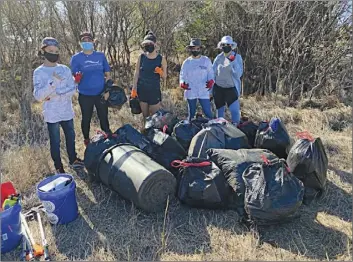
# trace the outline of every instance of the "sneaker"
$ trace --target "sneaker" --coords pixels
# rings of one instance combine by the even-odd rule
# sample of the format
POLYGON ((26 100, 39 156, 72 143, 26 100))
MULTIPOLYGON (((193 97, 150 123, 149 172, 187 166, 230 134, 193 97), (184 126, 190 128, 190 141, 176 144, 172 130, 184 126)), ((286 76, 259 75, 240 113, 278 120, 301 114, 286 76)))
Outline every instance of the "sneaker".
POLYGON ((80 169, 84 167, 84 163, 81 159, 77 158, 76 159, 73 163, 69 165, 71 167, 69 168, 76 169, 80 169))
POLYGON ((90 142, 90 139, 86 139, 84 140, 84 144, 87 148, 87 146, 90 142))
POLYGON ((66 173, 63 167, 56 169, 56 174, 62 174, 66 173))

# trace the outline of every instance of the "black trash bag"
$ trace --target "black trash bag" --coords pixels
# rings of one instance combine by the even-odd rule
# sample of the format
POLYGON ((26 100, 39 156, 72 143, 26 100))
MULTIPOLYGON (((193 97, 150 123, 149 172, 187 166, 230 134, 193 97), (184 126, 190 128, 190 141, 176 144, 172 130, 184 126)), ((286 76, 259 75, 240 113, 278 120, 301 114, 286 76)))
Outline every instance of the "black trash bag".
POLYGON ((245 196, 245 208, 249 221, 258 225, 272 225, 287 222, 296 217, 297 211, 302 204, 304 192, 304 186, 302 182, 291 173, 289 171, 284 159, 279 159, 277 158, 271 161, 264 159, 264 163, 256 163, 249 166, 243 173, 243 179, 246 187, 245 196))
POLYGON ((243 148, 245 149, 250 148, 248 140, 245 134, 235 126, 231 123, 225 123, 223 124, 215 124, 220 126, 223 131, 225 135, 225 149, 232 149, 237 150, 243 148))
POLYGON ((225 135, 223 130, 217 125, 213 125, 204 128, 195 135, 191 141, 188 152, 189 157, 203 158, 207 158, 208 156, 206 152, 209 149, 213 148, 224 149, 225 147, 225 135))
POLYGON ((209 159, 217 165, 222 171, 228 183, 233 190, 232 199, 229 207, 236 209, 240 216, 243 216, 245 211, 244 208, 245 183, 244 182, 242 176, 244 172, 251 164, 258 163, 263 163, 262 155, 263 157, 264 155, 267 159, 272 160, 277 158, 273 153, 267 150, 263 149, 241 149, 237 150, 225 149, 210 149, 206 152, 209 155, 209 159))
POLYGON ((300 138, 296 142, 291 149, 287 158, 287 163, 292 173, 298 178, 302 181, 305 187, 304 202, 305 204, 309 204, 315 197, 319 197, 325 189, 327 181, 328 158, 321 140, 322 139, 318 138, 314 139, 311 135, 306 132, 297 134, 300 138))
POLYGON ((174 127, 179 121, 179 119, 172 113, 163 109, 159 109, 155 114, 151 116, 146 118, 146 122, 145 127, 146 132, 151 129, 157 129, 162 131, 170 135, 172 134, 174 127))
POLYGON ((114 86, 107 88, 106 92, 107 91, 109 91, 109 98, 107 99, 107 103, 108 107, 121 109, 122 106, 127 102, 127 98, 125 92, 123 88, 114 85, 114 86))
POLYGON ((129 104, 131 111, 132 114, 137 114, 137 115, 142 113, 141 107, 140 106, 140 102, 138 98, 130 98, 129 103, 129 104))
POLYGON ((119 143, 116 138, 112 136, 108 137, 104 132, 100 132, 98 133, 92 137, 90 142, 87 146, 85 150, 84 157, 84 163, 85 167, 90 175, 94 175, 96 173, 100 156, 105 150, 119 143))
POLYGON ((254 148, 255 139, 257 131, 259 127, 259 126, 254 123, 254 122, 247 120, 245 121, 241 121, 238 125, 237 127, 247 136, 250 147, 254 148))
POLYGON ((180 167, 180 180, 178 190, 178 197, 181 202, 192 207, 210 209, 222 209, 227 208, 229 198, 231 193, 231 189, 221 171, 215 164, 205 159, 199 158, 189 158, 186 160, 173 162, 176 167, 180 167))
POLYGON ((172 134, 183 147, 186 151, 189 148, 192 138, 202 129, 197 126, 191 122, 186 120, 183 120, 178 123, 175 126, 172 134))
POLYGON ((130 144, 140 149, 146 153, 146 154, 151 155, 155 151, 155 147, 152 142, 137 130, 129 124, 126 124, 115 131, 114 133, 117 134, 117 140, 121 143, 125 143, 130 144))
POLYGON ((272 118, 269 124, 265 122, 260 123, 259 128, 257 132, 254 144, 256 148, 268 149, 275 154, 280 158, 286 159, 291 146, 291 139, 282 121, 278 118, 272 118))
POLYGON ((208 157, 206 151, 211 148, 226 149, 233 149, 235 150, 243 148, 249 148, 248 140, 245 134, 243 133, 232 124, 228 123, 207 123, 204 127, 192 140, 189 149, 189 156, 195 157, 206 158, 208 157))
POLYGON ((195 125, 201 130, 204 126, 206 124, 210 121, 208 118, 201 117, 197 117, 193 119, 192 118, 191 123, 195 125))
POLYGON ((150 129, 146 135, 149 140, 154 144, 154 148, 153 153, 149 154, 151 158, 164 167, 170 171, 175 175, 177 174, 178 170, 170 165, 175 160, 184 160, 187 154, 183 147, 179 143, 176 139, 171 136, 156 129, 150 129))

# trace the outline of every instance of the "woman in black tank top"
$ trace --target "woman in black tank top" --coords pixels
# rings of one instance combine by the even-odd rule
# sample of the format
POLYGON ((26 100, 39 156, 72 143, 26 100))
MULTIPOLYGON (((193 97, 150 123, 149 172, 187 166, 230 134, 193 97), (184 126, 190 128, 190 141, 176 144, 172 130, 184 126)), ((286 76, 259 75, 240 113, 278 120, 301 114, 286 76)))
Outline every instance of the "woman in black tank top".
POLYGON ((156 38, 152 31, 148 31, 141 45, 144 51, 144 53, 140 55, 136 64, 133 86, 131 97, 138 97, 140 104, 143 116, 145 121, 146 117, 152 115, 160 109, 160 103, 162 99, 161 94, 161 86, 160 81, 161 77, 165 82, 167 69, 167 64, 165 58, 158 54, 156 50, 156 38))

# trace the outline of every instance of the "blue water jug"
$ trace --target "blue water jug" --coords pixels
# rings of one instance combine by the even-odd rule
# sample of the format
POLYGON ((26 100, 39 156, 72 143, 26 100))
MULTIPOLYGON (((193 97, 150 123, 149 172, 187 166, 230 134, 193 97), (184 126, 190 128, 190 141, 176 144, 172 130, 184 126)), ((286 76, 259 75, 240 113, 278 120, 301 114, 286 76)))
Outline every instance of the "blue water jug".
POLYGON ((37 186, 37 194, 43 206, 46 211, 48 219, 52 224, 66 224, 71 222, 75 220, 78 216, 78 207, 76 199, 76 184, 73 177, 68 174, 58 174, 46 178, 40 182, 37 186), (60 186, 54 187, 48 192, 44 192, 42 189, 51 184, 59 179, 64 180, 66 177, 67 181, 64 185, 61 182, 60 186))

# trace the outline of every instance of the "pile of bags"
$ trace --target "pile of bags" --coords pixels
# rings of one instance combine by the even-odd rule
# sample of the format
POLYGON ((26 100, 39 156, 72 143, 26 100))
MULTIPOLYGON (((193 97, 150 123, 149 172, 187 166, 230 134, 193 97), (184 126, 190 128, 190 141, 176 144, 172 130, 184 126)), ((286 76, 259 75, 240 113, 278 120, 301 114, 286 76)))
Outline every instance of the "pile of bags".
POLYGON ((298 133, 298 139, 294 144, 281 120, 273 117, 269 122, 264 121, 257 124, 244 118, 237 127, 223 119, 210 120, 203 118, 197 118, 190 121, 184 120, 180 121, 170 112, 161 110, 147 120, 145 135, 139 132, 130 125, 125 125, 117 130, 114 137, 107 138, 100 135, 99 142, 93 142, 87 148, 85 156, 85 165, 89 171, 94 172, 95 165, 99 159, 98 155, 114 143, 124 143, 132 145, 140 149, 174 175, 177 181, 176 195, 181 202, 192 207, 211 209, 232 209, 237 211, 241 217, 247 221, 261 225, 278 224, 296 216, 298 210, 302 203, 308 203, 321 194, 325 188, 327 177, 327 170, 328 160, 320 138, 313 139, 308 133, 298 133))

